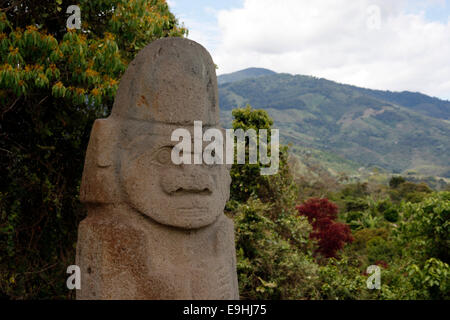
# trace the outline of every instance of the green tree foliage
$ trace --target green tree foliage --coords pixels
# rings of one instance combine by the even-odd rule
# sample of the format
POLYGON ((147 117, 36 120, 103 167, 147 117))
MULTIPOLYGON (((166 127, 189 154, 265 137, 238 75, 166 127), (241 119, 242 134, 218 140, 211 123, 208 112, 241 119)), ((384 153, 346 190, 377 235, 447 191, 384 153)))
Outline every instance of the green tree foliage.
MULTIPOLYGON (((248 159, 249 149, 248 144, 249 138, 246 136, 246 163, 243 165, 234 165, 232 168, 230 173, 233 181, 230 192, 230 198, 237 201, 245 201, 253 194, 255 194, 261 190, 262 186, 267 186, 268 182, 268 178, 260 174, 260 171, 262 166, 259 162, 256 164, 249 164, 248 159)), ((232 125, 234 130, 241 129, 245 131, 251 129, 255 130, 257 134, 257 139, 259 139, 259 129, 264 129, 268 130, 268 145, 270 140, 270 129, 273 123, 273 121, 264 110, 254 110, 248 104, 245 108, 241 108, 235 109, 231 112, 234 118, 232 125)))
POLYGON ((246 202, 241 204, 236 209, 234 218, 236 233, 237 267, 241 299, 312 299, 320 297, 315 285, 318 277, 317 273, 318 267, 313 261, 308 237, 311 227, 304 217, 292 216, 282 218, 284 223, 292 235, 292 239, 284 236, 279 227, 270 217, 270 205, 264 204, 259 200, 251 198, 246 202))
POLYGON ((394 176, 390 179, 389 184, 389 186, 392 188, 396 188, 401 184, 407 181, 402 177, 400 176, 394 176))
MULTIPOLYGON (((255 164, 233 165, 231 172, 232 181, 231 188, 231 199, 227 205, 228 213, 233 217, 235 224, 238 273, 241 297, 248 299, 286 299, 317 298, 318 294, 314 279, 317 275, 317 265, 313 262, 312 253, 314 243, 308 240, 311 227, 306 218, 296 215, 295 206, 297 190, 287 163, 287 147, 280 145, 280 166, 277 174, 266 176, 260 174, 261 163, 255 164)), ((256 130, 263 129, 270 129, 273 121, 264 110, 255 110, 248 106, 246 108, 233 110, 234 121, 233 128, 246 130, 252 128, 256 130)))
MULTIPOLYGON (((295 205, 298 189, 295 183, 288 164, 288 146, 279 145, 279 168, 277 173, 273 175, 261 175, 261 168, 265 166, 260 163, 252 164, 248 164, 248 142, 246 145, 246 164, 240 165, 233 165, 230 173, 232 180, 230 192, 230 199, 241 202, 245 202, 251 195, 255 196, 263 202, 272 204, 271 214, 273 218, 287 214, 289 215, 295 205)), ((244 108, 238 108, 233 110, 233 130, 242 129, 245 131, 249 129, 256 130, 258 141, 259 144, 259 129, 267 129, 268 135, 268 153, 271 153, 270 143, 271 139, 270 131, 273 121, 265 110, 256 110, 248 105, 244 108)))
POLYGON ((120 77, 135 54, 148 43, 160 37, 182 36, 187 32, 178 23, 164 0, 81 0, 77 3, 81 10, 82 25, 80 30, 66 30, 66 21, 69 15, 64 12, 72 2, 63 0, 46 1, 28 0, 0 1, 0 160, 2 164, 0 171, 0 250, 2 254, 0 262, 0 295, 15 298, 63 297, 69 292, 64 286, 65 268, 74 262, 74 248, 77 226, 84 213, 78 202, 79 185, 90 129, 94 120, 109 114, 120 77))
POLYGON ((390 196, 393 201, 399 202, 403 200, 410 202, 416 203, 420 202, 432 192, 428 185, 424 183, 419 183, 419 184, 407 181, 397 185, 395 188, 390 190, 390 196))
POLYGON ((386 240, 381 237, 374 237, 367 242, 366 245, 368 260, 368 264, 377 264, 381 261, 386 262, 390 262, 394 253, 393 252, 393 247, 392 243, 386 240))
POLYGON ((416 264, 413 264, 408 267, 409 276, 413 285, 413 291, 416 299, 450 299, 450 265, 435 258, 430 258, 424 263, 422 267, 416 264))
POLYGON ((320 267, 319 272, 319 280, 318 284, 320 293, 320 298, 330 300, 345 300, 368 299, 371 293, 365 290, 366 284, 365 285, 366 277, 361 272, 357 264, 352 263, 346 256, 339 259, 331 258, 326 265, 320 267))
POLYGON ((429 197, 418 203, 404 203, 401 208, 403 219, 400 225, 397 233, 400 244, 409 252, 416 252, 415 255, 422 255, 424 259, 433 258, 437 258, 446 263, 450 263, 450 192, 440 192, 429 197))
POLYGON ((398 221, 399 215, 396 209, 392 208, 389 208, 383 212, 384 217, 387 221, 392 222, 394 223, 398 221))

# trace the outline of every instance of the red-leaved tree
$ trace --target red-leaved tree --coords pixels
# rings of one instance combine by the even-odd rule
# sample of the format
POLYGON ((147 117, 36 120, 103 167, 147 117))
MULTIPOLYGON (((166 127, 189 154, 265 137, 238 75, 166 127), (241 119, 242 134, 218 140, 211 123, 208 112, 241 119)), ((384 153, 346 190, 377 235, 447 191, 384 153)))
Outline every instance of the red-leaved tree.
POLYGON ((335 221, 338 213, 338 207, 333 203, 327 199, 311 198, 303 204, 296 207, 300 215, 306 216, 313 227, 313 231, 310 235, 310 237, 318 240, 318 248, 317 252, 328 258, 332 257, 336 257, 337 252, 342 249, 345 244, 353 241, 350 228, 346 224, 335 221))

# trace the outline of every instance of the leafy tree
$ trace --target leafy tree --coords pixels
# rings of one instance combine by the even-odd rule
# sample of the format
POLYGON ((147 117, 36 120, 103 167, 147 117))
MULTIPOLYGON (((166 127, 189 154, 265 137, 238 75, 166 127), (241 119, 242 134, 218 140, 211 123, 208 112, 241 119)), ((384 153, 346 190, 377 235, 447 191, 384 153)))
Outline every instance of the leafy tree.
POLYGON ((351 224, 352 222, 360 220, 363 216, 363 212, 359 211, 351 211, 347 213, 346 218, 346 222, 351 224))
POLYGON ((368 183, 364 183, 356 182, 358 183, 346 185, 341 192, 343 197, 363 198, 369 195, 368 187, 368 183))
POLYGON ((389 181, 389 186, 392 188, 396 188, 401 184, 407 181, 402 177, 400 176, 393 176, 389 181))
POLYGON ((359 230, 354 233, 354 240, 352 244, 353 247, 358 250, 366 248, 366 244, 372 239, 377 238, 387 239, 389 235, 389 231, 385 228, 378 228, 372 229, 364 228, 366 229, 359 230))
MULTIPOLYGON (((227 205, 228 214, 233 217, 235 224, 235 229, 237 256, 237 265, 241 298, 248 299, 282 299, 317 298, 318 294, 315 280, 317 280, 317 266, 313 260, 311 253, 315 244, 307 238, 312 228, 306 219, 295 214, 295 203, 297 195, 297 189, 289 169, 287 147, 281 146, 279 170, 276 174, 263 177, 260 173, 261 163, 255 164, 233 165, 231 172, 232 179, 231 190, 231 199, 227 205)), ((251 128, 256 130, 263 129, 270 129, 273 121, 264 110, 255 110, 248 106, 247 107, 233 110, 233 128, 247 130, 251 128)))
POLYGON ((399 217, 398 211, 394 208, 390 208, 383 212, 383 214, 385 219, 390 222, 394 223, 398 221, 399 217))
MULTIPOLYGON (((295 205, 298 189, 294 181, 288 162, 288 146, 279 145, 279 168, 277 173, 272 175, 261 175, 261 168, 266 166, 259 162, 259 154, 257 164, 249 164, 247 160, 245 164, 237 164, 233 165, 230 173, 232 180, 230 194, 230 199, 234 201, 243 202, 247 200, 253 195, 265 203, 272 203, 271 215, 274 220, 283 215, 290 215, 295 205)), ((249 105, 244 108, 239 108, 232 110, 233 119, 233 130, 241 129, 245 131, 253 128, 257 134, 257 143, 259 143, 259 129, 266 129, 268 134, 268 153, 271 154, 270 142, 271 140, 270 130, 273 124, 273 121, 265 110, 261 110, 254 109, 249 105)), ((246 142, 246 158, 248 161, 249 148, 246 142)))
POLYGON ((362 274, 357 265, 344 256, 340 259, 332 258, 328 259, 325 265, 320 266, 319 271, 320 298, 328 300, 347 300, 368 299, 370 294, 366 288, 366 277, 362 274))
POLYGON ((450 229, 450 192, 441 192, 428 197, 420 203, 404 203, 400 210, 403 215, 403 219, 396 233, 400 245, 407 252, 415 255, 417 260, 421 255, 423 259, 437 258, 446 263, 450 263, 450 243, 449 239, 450 229))
MULTIPOLYGON (((366 243, 368 259, 369 264, 378 264, 376 263, 382 261, 386 263, 386 261, 391 261, 393 253, 392 243, 389 242, 381 237, 375 237, 371 239, 366 243)), ((385 263, 385 267, 388 265, 385 263)))
POLYGON ((306 216, 312 225, 312 226, 316 228, 320 228, 322 224, 326 224, 328 220, 332 221, 336 219, 338 215, 338 207, 333 203, 327 199, 311 198, 297 208, 300 214, 306 216))
POLYGON ((327 199, 312 198, 296 208, 300 215, 306 216, 313 227, 313 231, 310 236, 312 238, 318 240, 319 247, 317 252, 328 258, 332 257, 336 257, 337 251, 341 250, 346 243, 354 241, 348 225, 335 221, 338 214, 338 207, 333 203, 327 199))
POLYGON ((360 211, 368 210, 369 206, 365 200, 358 198, 349 198, 345 200, 346 211, 347 210, 348 212, 355 211, 357 212, 360 211))
POLYGON ((426 197, 432 193, 432 191, 427 184, 423 183, 415 183, 407 181, 402 183, 395 188, 390 190, 389 192, 392 200, 399 202, 402 200, 409 202, 416 203, 420 202, 426 197))
POLYGON ((247 202, 237 205, 234 218, 236 233, 237 267, 241 299, 315 299, 319 297, 317 285, 318 277, 318 267, 312 259, 308 237, 311 227, 305 218, 293 215, 283 218, 285 224, 290 226, 290 231, 295 237, 294 243, 280 233, 278 225, 270 219, 270 205, 262 203, 259 199, 250 198, 247 202))
POLYGON ((408 274, 414 287, 415 298, 420 299, 450 299, 450 265, 435 258, 430 258, 425 263, 422 268, 415 264, 410 265, 408 268, 408 274))
POLYGON ((79 0, 78 4, 81 10, 81 30, 66 30, 67 15, 65 11, 72 2, 64 0, 45 1, 29 0, 0 1, 0 160, 2 164, 0 171, 0 251, 8 254, 0 262, 0 294, 12 298, 62 297, 69 295, 65 285, 65 268, 74 262, 74 248, 77 226, 84 213, 78 202, 79 186, 90 129, 94 120, 109 114, 121 75, 139 50, 152 41, 160 37, 183 36, 187 32, 178 23, 164 0, 79 0))
MULTIPOLYGON (((246 164, 233 164, 231 171, 232 182, 230 198, 237 201, 245 201, 253 194, 258 194, 262 187, 263 186, 268 184, 268 177, 260 174, 260 171, 262 166, 259 162, 255 164, 248 164, 249 148, 249 138, 246 136, 246 164)), ((269 116, 265 110, 253 110, 249 104, 245 108, 238 108, 233 110, 232 114, 234 118, 232 125, 233 129, 236 130, 241 129, 245 131, 252 129, 256 131, 257 135, 257 143, 259 143, 259 130, 264 129, 268 130, 268 146, 270 139, 270 129, 274 121, 269 116)))

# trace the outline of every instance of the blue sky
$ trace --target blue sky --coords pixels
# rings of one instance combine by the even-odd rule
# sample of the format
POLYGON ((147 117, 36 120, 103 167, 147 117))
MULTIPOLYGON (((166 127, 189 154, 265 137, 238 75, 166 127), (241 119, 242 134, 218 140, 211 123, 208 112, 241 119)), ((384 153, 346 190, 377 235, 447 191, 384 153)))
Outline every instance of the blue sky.
POLYGON ((345 83, 377 89, 420 91, 430 95, 450 100, 450 0, 234 0, 222 1, 200 0, 168 0, 171 10, 190 31, 189 37, 207 47, 219 68, 217 74, 227 73, 250 67, 264 67, 279 72, 313 75, 345 83), (370 27, 374 12, 380 14, 374 29, 370 27))
POLYGON ((219 38, 218 34, 220 31, 217 24, 217 13, 223 10, 228 10, 234 8, 239 8, 243 6, 243 0, 225 0, 221 1, 207 0, 169 0, 168 2, 172 11, 181 22, 184 22, 187 27, 191 30, 191 34, 197 29, 202 30, 205 35, 208 35, 208 43, 201 43, 210 50, 218 44, 219 38))
POLYGON ((406 6, 405 4, 405 11, 415 13, 419 12, 424 11, 426 18, 430 21, 439 21, 444 23, 447 22, 450 16, 450 1, 448 0, 439 1, 439 0, 434 1, 418 0, 410 0, 406 6))
POLYGON ((172 0, 174 1, 169 1, 169 5, 172 4, 171 8, 173 13, 175 13, 177 17, 184 16, 189 18, 193 20, 209 22, 215 22, 216 20, 215 16, 211 15, 207 8, 215 10, 221 10, 233 8, 240 7, 242 6, 243 2, 242 0, 226 0, 222 1, 200 0, 172 0))

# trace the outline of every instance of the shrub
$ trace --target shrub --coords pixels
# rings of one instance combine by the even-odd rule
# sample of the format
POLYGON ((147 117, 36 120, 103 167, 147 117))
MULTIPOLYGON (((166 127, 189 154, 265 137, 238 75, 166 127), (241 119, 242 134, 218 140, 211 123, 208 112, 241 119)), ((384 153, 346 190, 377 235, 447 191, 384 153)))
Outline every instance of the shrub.
POLYGON ((437 258, 446 263, 450 262, 450 243, 449 239, 450 229, 450 199, 449 201, 450 192, 441 192, 432 195, 419 203, 404 203, 400 209, 405 219, 399 224, 399 228, 396 232, 397 239, 401 247, 404 248, 405 252, 415 256, 417 260, 421 255, 423 259, 437 258))
POLYGON ((337 252, 342 249, 345 243, 352 242, 353 240, 349 226, 339 222, 334 221, 337 217, 338 211, 338 207, 333 203, 327 199, 312 198, 308 200, 303 204, 297 207, 297 209, 300 215, 306 216, 313 227, 313 232, 309 235, 313 239, 317 239, 319 247, 316 252, 319 253, 328 258, 336 256, 337 252))
POLYGON ((389 184, 390 187, 395 189, 396 188, 401 184, 407 181, 402 177, 400 176, 394 176, 390 179, 389 184))
POLYGON ((356 221, 362 218, 363 214, 363 212, 359 211, 350 211, 352 212, 348 212, 346 216, 346 221, 347 223, 351 223, 352 221, 356 221))
POLYGON ((369 206, 365 200, 361 199, 350 199, 345 201, 346 211, 350 212, 353 211, 364 211, 368 209, 369 207, 369 206))
POLYGON ((237 267, 240 292, 241 299, 312 299, 320 297, 316 286, 318 279, 318 267, 312 259, 310 252, 307 248, 310 244, 308 237, 311 227, 305 218, 293 215, 284 217, 281 221, 274 223, 270 218, 270 205, 262 203, 259 199, 250 198, 247 202, 238 205, 234 214, 237 257, 237 267), (278 224, 289 226, 290 233, 296 236, 293 243, 281 234, 278 224))
POLYGON ((347 185, 341 192, 341 193, 344 198, 347 197, 351 197, 360 198, 365 197, 370 194, 368 190, 368 183, 363 183, 357 182, 359 183, 347 185))
POLYGON ((367 251, 368 260, 369 264, 377 264, 376 261, 391 261, 393 254, 393 249, 391 244, 387 241, 381 237, 374 237, 368 241, 366 245, 367 251))
MULTIPOLYGON (((318 268, 311 255, 315 244, 308 239, 312 228, 305 217, 301 217, 296 214, 295 205, 297 194, 297 189, 289 169, 287 158, 287 146, 280 146, 280 160, 278 173, 270 176, 264 176, 260 175, 261 164, 251 165, 233 165, 231 172, 232 181, 230 199, 226 206, 227 214, 233 217, 236 231, 237 267, 241 299, 282 299, 319 298, 318 288, 317 290, 318 268)), ((234 118, 233 129, 269 129, 273 122, 265 110, 256 110, 249 106, 232 110, 234 118)))
POLYGON ((309 222, 312 224, 314 231, 316 231, 327 228, 329 224, 337 218, 338 214, 338 207, 333 203, 327 199, 321 198, 311 198, 301 205, 297 207, 299 214, 307 217, 309 222))
POLYGON ((366 248, 366 244, 372 239, 376 237, 379 237, 386 240, 387 239, 389 235, 389 231, 387 229, 383 228, 378 228, 374 229, 365 229, 359 230, 354 233, 354 240, 351 246, 359 250, 360 249, 366 248))
POLYGON ((399 217, 398 211, 396 209, 392 208, 388 209, 383 213, 384 218, 388 221, 394 223, 398 221, 399 217))
POLYGON ((403 200, 409 202, 416 203, 420 202, 427 196, 433 192, 426 183, 421 183, 417 184, 412 182, 405 182, 401 184, 396 188, 390 191, 391 198, 395 201, 399 201, 403 200))
POLYGON ((347 300, 368 299, 371 293, 366 288, 366 277, 362 274, 357 266, 352 264, 350 260, 344 257, 338 260, 333 258, 329 259, 326 265, 320 267, 319 273, 321 286, 320 289, 321 299, 334 300, 347 300))
MULTIPOLYGON (((251 195, 256 195, 260 196, 260 191, 264 188, 268 188, 268 176, 261 175, 260 171, 263 166, 259 161, 258 163, 254 164, 233 165, 230 174, 233 182, 230 188, 230 198, 233 200, 244 202, 248 200, 251 195)), ((273 121, 265 110, 257 110, 248 105, 244 108, 237 108, 232 111, 232 114, 234 118, 232 125, 234 130, 241 129, 245 131, 249 129, 255 130, 257 134, 257 143, 259 143, 259 130, 264 129, 268 130, 268 145, 270 145, 270 129, 273 123, 273 121)), ((248 147, 248 138, 246 138, 246 159, 248 159, 249 152, 248 147)), ((237 157, 237 153, 235 150, 235 158, 237 157)))
POLYGON ((392 202, 388 199, 384 199, 386 200, 382 200, 377 203, 376 207, 378 211, 378 212, 383 213, 387 210, 389 209, 393 206, 392 202))
POLYGON ((408 269, 410 280, 414 287, 418 299, 450 299, 450 266, 436 258, 429 258, 422 267, 415 264, 410 265, 408 269))
POLYGON ((328 258, 332 257, 336 257, 337 251, 341 250, 344 247, 345 243, 349 243, 353 241, 353 238, 349 226, 345 224, 337 222, 330 222, 330 223, 322 227, 319 231, 311 233, 311 237, 318 239, 318 243, 319 247, 318 251, 324 256, 328 258))

